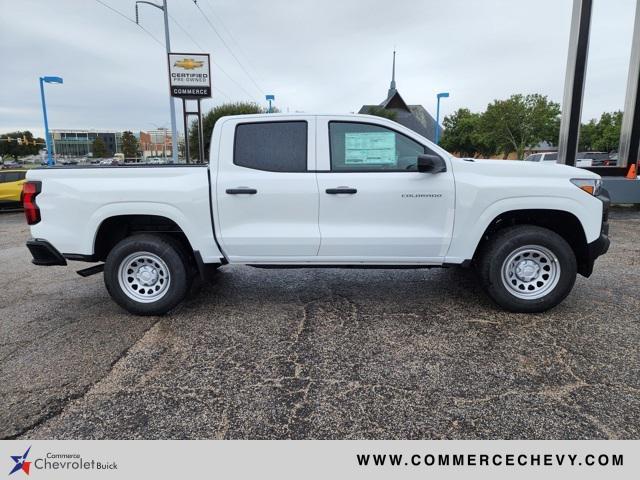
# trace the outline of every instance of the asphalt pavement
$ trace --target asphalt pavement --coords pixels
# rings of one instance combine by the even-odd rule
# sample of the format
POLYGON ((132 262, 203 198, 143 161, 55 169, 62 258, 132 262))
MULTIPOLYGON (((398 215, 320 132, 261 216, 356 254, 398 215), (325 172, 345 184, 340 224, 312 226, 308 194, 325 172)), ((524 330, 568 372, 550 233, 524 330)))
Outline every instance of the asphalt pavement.
POLYGON ((266 270, 232 266, 223 267, 213 283, 202 286, 170 315, 142 319, 128 314, 109 299, 100 274, 83 279, 74 272, 88 264, 71 263, 69 267, 35 267, 24 244, 29 234, 21 213, 0 213, 0 403, 0 438, 61 439, 183 439, 200 438, 259 439, 440 439, 553 439, 640 438, 640 210, 620 209, 612 212, 610 253, 598 260, 592 278, 579 278, 571 295, 554 311, 533 315, 507 313, 494 306, 480 290, 472 271, 462 269, 386 270, 317 269, 266 270))

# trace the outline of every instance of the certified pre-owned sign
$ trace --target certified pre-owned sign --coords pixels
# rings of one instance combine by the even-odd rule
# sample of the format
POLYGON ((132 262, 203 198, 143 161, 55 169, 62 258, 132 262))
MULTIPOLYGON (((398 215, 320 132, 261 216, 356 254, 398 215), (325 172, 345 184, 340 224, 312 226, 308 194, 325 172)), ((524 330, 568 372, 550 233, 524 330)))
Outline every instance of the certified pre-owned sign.
POLYGON ((206 98, 211 97, 211 85, 210 62, 209 54, 168 53, 171 96, 173 97, 188 98, 206 98))

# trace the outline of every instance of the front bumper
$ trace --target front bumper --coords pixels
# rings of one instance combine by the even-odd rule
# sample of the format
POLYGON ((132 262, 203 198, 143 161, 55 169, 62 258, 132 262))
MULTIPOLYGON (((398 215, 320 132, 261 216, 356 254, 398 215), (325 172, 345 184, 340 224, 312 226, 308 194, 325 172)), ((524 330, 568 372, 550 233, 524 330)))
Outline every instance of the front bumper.
POLYGON ((610 200, 608 191, 604 190, 597 198, 603 202, 603 208, 601 229, 600 236, 594 241, 587 245, 587 261, 584 269, 580 273, 587 277, 592 273, 595 260, 600 256, 604 254, 608 251, 610 244, 610 240, 608 236, 609 231, 608 214, 609 216, 610 200))
POLYGON ((61 253, 47 241, 42 239, 31 239, 26 242, 26 245, 33 257, 32 262, 33 264, 41 266, 66 265, 68 264, 61 253))

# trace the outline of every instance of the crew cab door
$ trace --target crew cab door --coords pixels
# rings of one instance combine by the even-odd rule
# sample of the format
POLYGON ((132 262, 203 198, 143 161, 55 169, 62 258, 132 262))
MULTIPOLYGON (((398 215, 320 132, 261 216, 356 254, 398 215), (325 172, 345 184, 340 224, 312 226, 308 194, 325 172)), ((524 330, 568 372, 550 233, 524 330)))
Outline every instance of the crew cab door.
POLYGON ((272 120, 261 117, 245 120, 228 119, 223 126, 219 143, 220 147, 217 160, 218 168, 216 187, 217 209, 214 213, 220 243, 226 255, 232 260, 239 262, 264 261, 285 261, 289 258, 316 256, 320 242, 318 222, 319 194, 315 175, 315 121, 313 117, 288 117, 276 117, 272 120))
POLYGON ((318 171, 317 175, 320 194, 320 213, 319 218, 321 237, 319 261, 353 262, 358 261, 401 264, 406 263, 441 263, 449 246, 453 225, 455 188, 449 160, 445 158, 447 171, 435 174, 417 172, 417 155, 435 152, 430 149, 426 140, 412 132, 384 121, 361 122, 328 120, 318 116, 318 171))

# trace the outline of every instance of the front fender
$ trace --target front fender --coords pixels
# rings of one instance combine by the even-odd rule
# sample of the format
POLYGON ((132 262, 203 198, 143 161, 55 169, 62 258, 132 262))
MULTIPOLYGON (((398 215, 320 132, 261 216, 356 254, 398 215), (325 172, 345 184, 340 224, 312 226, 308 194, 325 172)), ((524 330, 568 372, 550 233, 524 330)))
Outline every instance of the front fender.
POLYGON ((524 210, 551 210, 568 212, 576 217, 583 227, 588 243, 597 239, 600 233, 602 214, 602 203, 596 198, 579 193, 585 197, 580 200, 571 197, 555 196, 525 196, 504 198, 493 202, 483 208, 477 216, 472 213, 463 214, 457 210, 452 239, 446 258, 446 263, 461 263, 465 260, 471 259, 487 228, 497 217, 511 211, 524 210))

